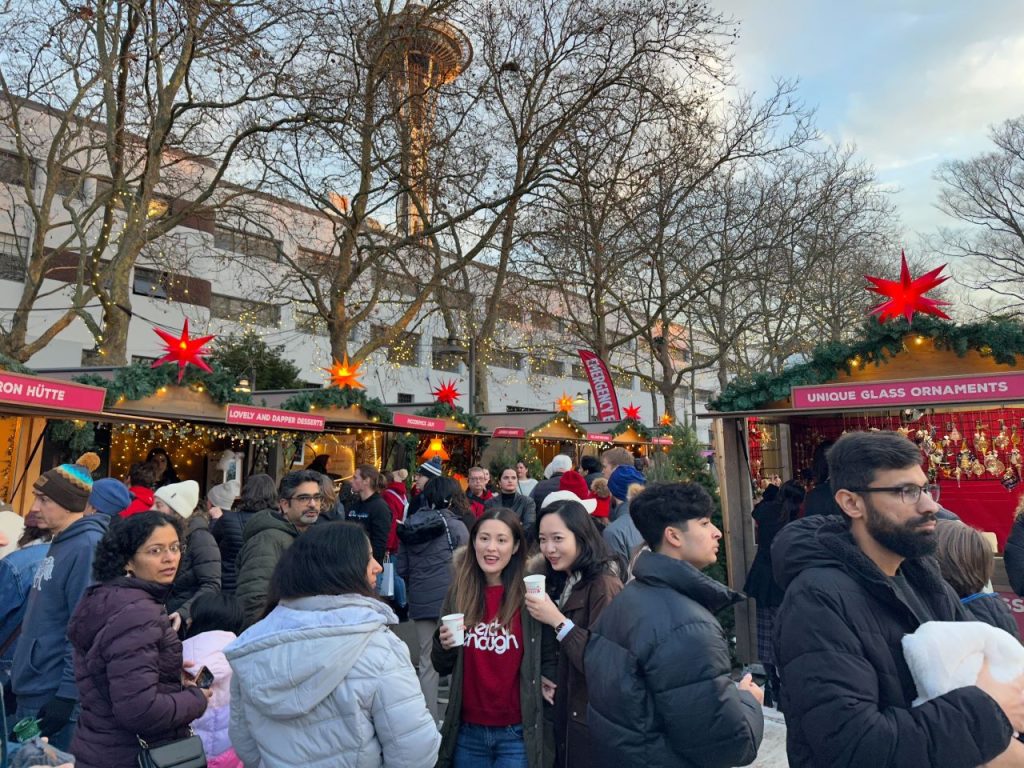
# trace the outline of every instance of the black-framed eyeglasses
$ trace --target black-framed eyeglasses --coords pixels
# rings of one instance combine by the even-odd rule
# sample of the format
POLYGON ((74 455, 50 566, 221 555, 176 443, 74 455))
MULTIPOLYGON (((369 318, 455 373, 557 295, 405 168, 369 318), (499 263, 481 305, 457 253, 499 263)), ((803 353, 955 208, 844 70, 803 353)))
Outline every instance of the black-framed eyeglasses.
POLYGON ((323 500, 323 494, 300 494, 289 497, 289 501, 295 501, 301 504, 305 504, 311 502, 321 503, 323 500))
POLYGON ((850 488, 844 489, 852 492, 861 493, 869 493, 884 492, 898 494, 904 504, 916 504, 923 493, 928 494, 933 501, 938 501, 940 494, 940 486, 936 484, 927 484, 920 486, 912 484, 907 484, 902 486, 886 487, 850 488))

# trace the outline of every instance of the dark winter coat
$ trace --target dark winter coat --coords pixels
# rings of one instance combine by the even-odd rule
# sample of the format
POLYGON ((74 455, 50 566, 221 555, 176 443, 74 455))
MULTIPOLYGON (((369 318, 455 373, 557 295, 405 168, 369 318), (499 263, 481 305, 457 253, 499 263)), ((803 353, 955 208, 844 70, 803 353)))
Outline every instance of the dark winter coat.
POLYGON ((182 644, 172 629, 163 603, 169 587, 128 577, 90 587, 78 605, 67 632, 74 649, 76 680, 81 699, 81 712, 71 749, 78 768, 135 768, 139 748, 137 734, 152 746, 188 736, 188 725, 203 714, 208 704, 199 688, 182 686, 182 644))
POLYGON ((589 696, 588 719, 593 752, 600 766, 658 768, 723 768, 746 765, 754 760, 763 735, 763 714, 753 694, 738 689, 732 681, 728 643, 714 614, 742 600, 742 596, 707 576, 688 563, 647 551, 637 558, 633 579, 602 613, 592 630, 585 656, 585 667, 589 696))
MULTIPOLYGON (((894 589, 893 584, 856 544, 844 520, 817 516, 788 524, 777 536, 772 553, 776 581, 787 591, 775 623, 774 649, 782 681, 780 705, 786 717, 788 762, 792 768, 827 766, 834 768, 917 768, 924 765, 940 765, 944 768, 973 768, 989 761, 1007 749, 1013 730, 995 701, 975 686, 959 688, 911 709, 917 692, 900 644, 904 635, 915 632, 921 622, 894 589)), ((928 557, 904 560, 899 569, 936 621, 958 621, 966 618, 958 599, 940 575, 936 561, 928 557)))
POLYGON ((584 655, 590 636, 590 629, 604 610, 622 590, 622 584, 618 577, 609 573, 575 586, 560 611, 575 625, 559 644, 558 666, 554 712, 554 724, 556 759, 556 768, 589 768, 597 763, 597 758, 592 749, 593 742, 587 723, 588 692, 584 668, 584 655))
POLYGON ((102 514, 81 517, 56 536, 35 571, 13 663, 12 674, 13 690, 22 705, 41 706, 54 696, 73 700, 77 698, 71 642, 67 638, 68 625, 76 606, 92 580, 92 565, 96 546, 105 534, 110 518, 102 514))
POLYGON ((555 474, 550 478, 544 479, 539 482, 530 495, 535 505, 535 510, 540 510, 544 500, 548 494, 560 490, 560 484, 562 473, 560 472, 555 474))
POLYGON ((392 516, 390 508, 377 492, 367 498, 356 500, 347 511, 345 519, 350 522, 354 522, 363 526, 370 540, 374 558, 379 562, 383 562, 392 520, 392 516))
POLYGON ((234 592, 237 585, 237 559, 243 545, 245 527, 258 512, 250 510, 226 510, 221 517, 211 525, 211 532, 217 542, 221 556, 221 589, 225 592, 234 592))
POLYGON ((452 557, 454 549, 468 543, 469 537, 468 531, 462 520, 448 510, 423 509, 417 512, 403 524, 401 534, 405 537, 399 549, 396 562, 397 574, 406 581, 409 618, 415 620, 423 619, 436 620, 442 615, 440 609, 452 580, 452 557), (433 532, 427 541, 418 541, 417 532, 429 529, 433 532), (436 526, 441 517, 447 524, 451 539, 450 543, 443 526, 436 526))
POLYGON ((1004 562, 1010 586, 1017 595, 1024 596, 1024 515, 1019 515, 1015 519, 1005 546, 1004 557, 1004 562))
POLYGON ((752 510, 752 516, 757 524, 757 550, 742 591, 748 596, 756 600, 759 608, 776 608, 781 604, 784 593, 774 580, 771 557, 771 546, 776 536, 787 521, 779 519, 782 508, 780 500, 760 501, 752 510))
POLYGON ((510 505, 504 504, 500 493, 494 495, 485 502, 485 509, 504 507, 511 509, 518 517, 528 535, 531 539, 536 539, 536 514, 537 506, 531 497, 519 493, 515 494, 510 505))
POLYGON ((1021 639, 1018 626, 1011 610, 1004 600, 996 593, 977 593, 977 594, 962 598, 961 602, 972 620, 979 621, 1004 630, 1019 640, 1021 639))
MULTIPOLYGON (((524 646, 524 654, 520 669, 520 697, 523 733, 528 768, 547 768, 551 765, 553 747, 545 738, 544 703, 541 692, 541 675, 553 681, 557 672, 557 650, 554 646, 554 635, 542 631, 542 625, 535 621, 524 608, 521 612, 524 646)), ((440 645, 439 630, 434 633, 431 661, 440 676, 451 675, 450 692, 441 732, 442 740, 436 768, 452 768, 461 719, 463 690, 463 648, 456 647, 446 650, 440 645)), ((443 615, 454 611, 448 594, 441 609, 443 615)))
POLYGON ((194 515, 187 520, 186 547, 174 582, 167 600, 167 610, 169 614, 177 612, 180 616, 184 627, 191 617, 191 607, 201 594, 217 594, 221 587, 221 555, 216 541, 209 529, 209 522, 203 515, 194 515))
POLYGON ((244 610, 247 627, 262 617, 266 604, 270 579, 280 557, 299 534, 298 530, 277 511, 265 510, 256 514, 244 529, 244 543, 238 558, 238 577, 235 595, 244 610))
POLYGON ((816 486, 806 495, 804 505, 804 517, 818 515, 841 515, 842 512, 834 498, 835 494, 832 490, 828 480, 816 486))

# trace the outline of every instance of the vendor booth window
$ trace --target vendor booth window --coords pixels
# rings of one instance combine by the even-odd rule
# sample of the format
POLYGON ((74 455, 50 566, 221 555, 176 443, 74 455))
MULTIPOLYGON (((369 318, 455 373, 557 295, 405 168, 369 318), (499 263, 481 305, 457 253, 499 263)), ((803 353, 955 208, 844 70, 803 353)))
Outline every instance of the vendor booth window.
POLYGON ((0 232, 0 279, 23 282, 25 277, 26 263, 29 244, 28 238, 0 232))

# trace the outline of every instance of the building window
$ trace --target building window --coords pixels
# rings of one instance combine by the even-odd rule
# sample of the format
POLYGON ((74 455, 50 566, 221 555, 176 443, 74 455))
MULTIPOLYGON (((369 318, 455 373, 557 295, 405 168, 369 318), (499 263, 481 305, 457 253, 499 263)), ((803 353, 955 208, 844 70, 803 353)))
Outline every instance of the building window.
POLYGON ((542 412, 540 409, 528 407, 518 406, 514 406, 510 405, 506 407, 506 413, 529 413, 542 412))
POLYGON ((530 314, 530 324, 534 330, 552 331, 562 333, 565 329, 565 324, 562 319, 546 312, 534 310, 530 314))
POLYGON ((310 335, 325 336, 329 335, 326 321, 319 313, 296 310, 294 313, 294 324, 296 330, 310 335))
POLYGON ((522 308, 511 302, 505 301, 497 303, 496 311, 498 319, 509 322, 522 322, 524 313, 522 308))
POLYGON ((217 294, 211 294, 210 313, 211 317, 239 322, 247 322, 263 326, 278 326, 280 322, 280 308, 271 304, 232 296, 217 294))
POLYGON ((473 298, 472 294, 466 291, 442 287, 439 294, 440 302, 449 309, 463 311, 468 311, 472 308, 473 302, 473 298))
POLYGON ((705 403, 712 399, 714 393, 710 390, 697 388, 695 391, 695 397, 696 401, 701 403, 705 403))
POLYGON ((447 353, 439 350, 449 346, 448 339, 441 337, 433 337, 432 362, 432 369, 439 371, 455 373, 459 372, 459 367, 463 357, 459 354, 447 353))
POLYGON ((261 258, 276 262, 281 261, 282 249, 281 242, 272 238, 239 230, 235 230, 217 226, 214 235, 214 243, 216 248, 242 254, 256 258, 261 258))
POLYGON ((560 377, 564 376, 564 364, 560 361, 535 357, 530 357, 530 365, 531 373, 539 375, 544 375, 554 377, 560 377))
POLYGON ((525 358, 524 354, 505 349, 496 348, 491 351, 491 364, 497 367, 515 370, 521 370, 525 358))
MULTIPOLYGON (((23 179, 23 158, 16 154, 0 151, 0 183, 16 186, 21 186, 23 179)), ((35 165, 33 162, 30 172, 30 185, 34 187, 35 179, 35 165)))
POLYGON ((135 267, 132 292, 137 295, 166 299, 168 295, 168 283, 169 277, 168 273, 143 267, 135 267))
POLYGON ((29 243, 28 238, 0 232, 0 279, 24 282, 26 270, 26 265, 29 243))
MULTIPOLYGON (((400 365, 415 366, 419 364, 418 357, 418 349, 421 337, 420 333, 404 332, 387 348, 386 358, 388 362, 400 365)), ((377 324, 372 327, 371 332, 373 338, 385 335, 389 329, 383 325, 377 324)))
POLYGON ((134 353, 131 357, 131 364, 134 365, 139 364, 146 365, 150 365, 155 362, 158 358, 154 356, 150 356, 136 355, 134 353))
POLYGON ((397 404, 413 404, 413 395, 410 393, 397 393, 397 404))
POLYGON ((634 379, 633 375, 620 372, 613 372, 611 376, 615 387, 632 390, 634 383, 634 379))

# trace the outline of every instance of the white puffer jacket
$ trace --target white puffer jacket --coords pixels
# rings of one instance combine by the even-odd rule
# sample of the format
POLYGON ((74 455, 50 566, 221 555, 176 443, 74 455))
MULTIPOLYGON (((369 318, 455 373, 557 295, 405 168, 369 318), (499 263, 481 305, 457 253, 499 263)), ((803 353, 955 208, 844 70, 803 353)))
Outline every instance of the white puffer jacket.
POLYGON ((441 737, 427 709, 406 645, 386 627, 398 622, 393 612, 380 600, 356 595, 310 597, 283 602, 261 621, 249 628, 224 651, 232 668, 230 737, 236 752, 248 768, 379 768, 430 768, 435 764, 441 737))

